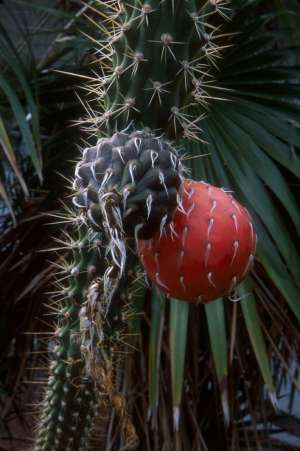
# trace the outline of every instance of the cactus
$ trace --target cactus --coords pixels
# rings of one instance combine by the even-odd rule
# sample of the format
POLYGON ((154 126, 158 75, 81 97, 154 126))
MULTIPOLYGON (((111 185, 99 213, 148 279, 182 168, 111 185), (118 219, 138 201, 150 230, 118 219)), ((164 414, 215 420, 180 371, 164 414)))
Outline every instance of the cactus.
POLYGON ((115 133, 111 139, 107 138, 100 139, 95 147, 84 149, 82 160, 77 164, 75 173, 74 188, 79 190, 78 196, 74 196, 74 204, 78 207, 86 210, 91 226, 99 230, 109 228, 120 217, 122 221, 123 234, 130 237, 135 236, 142 238, 146 238, 152 235, 166 213, 165 221, 169 221, 172 208, 176 203, 177 190, 181 182, 182 168, 175 149, 167 142, 146 132, 134 132, 129 135, 125 133, 115 133), (117 213, 112 211, 112 207, 122 202, 122 210, 117 213), (151 210, 151 204, 156 208, 151 210))
POLYGON ((127 449, 135 449, 137 439, 124 399, 117 389, 113 368, 115 361, 114 341, 121 346, 113 332, 113 316, 116 311, 126 314, 127 304, 119 300, 118 289, 123 290, 122 278, 130 266, 125 257, 132 239, 149 238, 157 232, 161 234, 170 221, 175 207, 181 203, 177 193, 183 177, 183 167, 171 139, 177 144, 180 138, 201 140, 201 122, 210 98, 218 98, 217 89, 214 85, 214 75, 222 48, 217 43, 223 35, 221 28, 229 13, 228 2, 220 0, 150 0, 144 3, 134 0, 128 2, 99 0, 92 7, 90 20, 102 34, 99 45, 101 76, 94 79, 95 84, 86 87, 100 103, 100 114, 89 105, 90 117, 86 119, 87 127, 98 139, 96 146, 87 148, 76 168, 73 186, 74 194, 73 201, 77 209, 75 222, 80 224, 78 238, 70 243, 74 261, 66 267, 68 284, 58 313, 59 319, 57 341, 34 449, 54 451, 89 449, 94 414, 99 398, 98 394, 103 392, 120 416, 127 449))
POLYGON ((73 198, 74 205, 85 214, 88 222, 95 230, 102 230, 108 241, 108 253, 111 257, 112 264, 108 266, 104 275, 103 290, 108 306, 124 272, 126 257, 126 250, 125 237, 146 238, 152 236, 158 227, 162 227, 170 221, 173 210, 177 203, 178 191, 181 181, 183 169, 175 151, 167 141, 154 137, 151 133, 138 131, 130 134, 122 133, 115 133, 111 138, 103 138, 98 141, 96 146, 84 150, 82 160, 77 164, 75 172, 74 188, 78 192, 73 198))
POLYGON ((99 9, 97 18, 106 16, 106 20, 100 28, 105 38, 98 43, 102 75, 90 89, 99 99, 101 109, 99 114, 93 110, 91 114, 92 130, 98 135, 124 129, 132 122, 137 129, 147 126, 154 130, 159 129, 169 137, 176 139, 180 136, 195 139, 201 139, 201 120, 208 104, 209 99, 218 97, 218 89, 214 84, 214 74, 224 46, 218 44, 224 35, 220 29, 230 13, 229 2, 220 0, 151 0, 143 2, 139 0, 106 2, 100 0, 97 4, 99 9))
POLYGON ((63 299, 56 305, 58 316, 58 323, 55 335, 55 346, 53 350, 53 358, 50 364, 50 373, 45 396, 42 406, 42 412, 39 422, 34 450, 38 451, 69 450, 88 450, 88 441, 97 404, 97 400, 95 396, 93 382, 85 375, 80 352, 79 339, 79 311, 89 284, 94 277, 95 265, 99 263, 98 251, 90 246, 90 238, 82 226, 78 232, 77 240, 71 239, 68 245, 72 250, 73 262, 62 266, 62 278, 58 282, 63 299), (60 286, 63 280, 69 280, 66 287, 60 286))
MULTIPOLYGON (((85 218, 81 215, 76 214, 72 217, 62 215, 58 217, 77 223, 77 239, 69 237, 69 242, 64 242, 63 246, 72 249, 72 262, 59 265, 58 294, 62 298, 51 307, 57 311, 58 323, 55 335, 55 344, 49 370, 49 378, 41 408, 41 412, 35 440, 34 451, 77 451, 91 450, 98 405, 106 398, 120 418, 123 436, 127 445, 135 447, 139 440, 128 412, 125 397, 117 390, 116 369, 120 363, 119 352, 127 346, 124 339, 128 317, 134 315, 126 299, 131 297, 131 282, 137 283, 135 273, 128 276, 125 284, 121 285, 119 292, 112 296, 110 308, 107 308, 107 300, 104 296, 103 284, 105 277, 106 260, 102 254, 100 243, 105 247, 105 241, 100 233, 86 227, 85 218), (120 292, 127 293, 124 298, 120 299, 120 292), (61 285, 67 280, 66 286, 61 285)), ((127 266, 135 265, 136 257, 129 256, 127 266)))
POLYGON ((162 237, 158 233, 150 240, 139 240, 138 247, 140 257, 150 278, 156 283, 161 290, 176 298, 198 303, 206 303, 222 296, 231 296, 237 286, 244 278, 250 269, 254 259, 257 238, 251 217, 245 208, 238 203, 232 196, 221 189, 204 182, 184 180, 181 196, 182 203, 175 212, 172 221, 172 226, 167 226, 162 237))

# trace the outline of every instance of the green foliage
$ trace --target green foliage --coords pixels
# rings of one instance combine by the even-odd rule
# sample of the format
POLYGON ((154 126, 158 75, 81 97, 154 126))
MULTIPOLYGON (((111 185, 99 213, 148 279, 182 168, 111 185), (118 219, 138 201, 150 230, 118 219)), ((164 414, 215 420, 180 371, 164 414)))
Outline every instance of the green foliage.
POLYGON ((218 299, 213 302, 205 306, 205 310, 212 353, 215 365, 217 378, 221 394, 221 399, 225 423, 229 423, 228 388, 227 384, 228 374, 228 347, 226 329, 226 324, 224 312, 224 303, 222 299, 218 299))
POLYGON ((256 356, 263 378, 272 400, 276 398, 275 389, 273 383, 266 349, 262 331, 259 322, 259 318, 257 313, 256 302, 255 298, 251 292, 251 284, 246 282, 239 288, 239 293, 241 297, 241 307, 246 325, 254 352, 256 356))
POLYGON ((152 289, 151 306, 151 333, 149 341, 149 357, 148 366, 149 370, 148 374, 149 384, 149 405, 150 413, 155 414, 159 400, 159 371, 162 340, 162 335, 164 323, 165 301, 164 297, 160 296, 157 289, 152 289))
POLYGON ((184 370, 186 347, 187 338, 188 320, 189 307, 188 304, 174 298, 171 298, 170 311, 169 337, 170 347, 170 360, 171 368, 173 407, 173 418, 175 431, 179 430, 180 403, 181 402, 184 374, 184 370))
MULTIPOLYGON (((53 72, 53 69, 72 70, 76 66, 75 72, 84 74, 84 56, 91 45, 79 35, 79 27, 84 28, 83 15, 87 7, 76 8, 76 2, 69 2, 76 9, 68 13, 50 6, 45 9, 38 5, 14 0, 1 5, 0 36, 0 47, 1 51, 0 62, 1 71, 0 84, 1 123, 0 132, 0 176, 1 196, 10 212, 12 219, 18 209, 23 195, 28 198, 30 190, 40 188, 49 167, 49 156, 47 152, 58 132, 57 124, 65 120, 67 115, 71 121, 71 110, 78 111, 73 91, 75 81, 53 72), (22 193, 18 192, 21 185, 22 193)), ((7 210, 3 208, 3 216, 6 216, 7 210)))
POLYGON ((81 17, 86 9, 74 1, 65 3, 64 7, 70 11, 64 14, 62 5, 49 4, 47 11, 41 10, 37 4, 30 2, 30 8, 23 2, 7 1, 0 4, 0 58, 1 76, 0 99, 1 116, 0 121, 0 192, 1 264, 0 277, 2 286, 0 327, 2 337, 0 350, 1 370, 0 374, 1 438, 14 437, 16 425, 11 418, 19 418, 18 429, 26 431, 25 444, 18 443, 18 447, 27 446, 32 430, 27 430, 29 422, 25 421, 29 416, 24 402, 31 402, 38 392, 27 387, 39 388, 46 370, 44 353, 49 354, 43 338, 54 330, 45 313, 45 305, 54 286, 49 286, 49 275, 58 269, 48 261, 55 259, 59 265, 62 257, 44 251, 49 248, 49 233, 59 235, 58 226, 54 225, 49 230, 49 216, 43 214, 60 208, 59 198, 65 190, 65 181, 56 171, 63 172, 65 177, 69 176, 75 146, 80 138, 77 128, 70 126, 72 120, 83 113, 74 92, 78 81, 75 75, 86 76, 89 70, 87 66, 90 57, 87 53, 91 46, 81 35, 78 26, 85 27, 81 17), (72 70, 74 78, 54 72, 54 67, 63 71, 72 70), (32 338, 32 332, 38 333, 32 338), (37 372, 30 369, 37 367, 37 372))
MULTIPOLYGON (((289 45, 289 33, 298 34, 294 29, 277 29, 277 13, 253 14, 254 7, 248 2, 243 4, 239 3, 231 21, 224 27, 226 31, 239 32, 231 37, 231 47, 224 50, 215 83, 222 91, 223 102, 211 99, 207 116, 201 121, 202 137, 207 143, 181 143, 191 158, 188 162, 193 178, 205 180, 233 191, 235 196, 245 204, 254 218, 259 239, 258 244, 257 262, 252 275, 255 282, 251 290, 247 284, 240 293, 243 298, 240 302, 251 342, 264 382, 268 388, 272 401, 274 401, 274 380, 277 381, 278 374, 271 375, 270 357, 284 359, 283 354, 276 348, 276 356, 268 351, 264 341, 265 326, 261 327, 260 321, 274 321, 271 306, 265 306, 265 295, 274 309, 279 301, 285 301, 299 320, 299 255, 297 247, 300 220, 298 203, 290 183, 299 179, 299 158, 296 150, 299 146, 299 107, 296 99, 299 94, 299 49, 289 45), (266 283, 274 293, 260 291, 260 285, 266 283), (255 305, 257 300, 260 305, 260 320, 255 305)), ((226 329, 231 332, 231 361, 239 347, 236 332, 239 303, 234 307, 232 316, 230 307, 225 303, 227 315, 216 313, 222 306, 219 301, 207 306, 209 332, 220 390, 224 414, 228 417, 233 408, 232 400, 227 398, 227 375, 232 376, 228 360, 229 343, 226 338, 226 329)), ((275 348, 281 340, 281 330, 277 329, 271 342, 275 348)), ((196 322, 191 322, 191 327, 197 327, 196 322)), ((198 117, 203 112, 199 108, 198 117)), ((286 319, 288 323, 294 319, 286 319)))

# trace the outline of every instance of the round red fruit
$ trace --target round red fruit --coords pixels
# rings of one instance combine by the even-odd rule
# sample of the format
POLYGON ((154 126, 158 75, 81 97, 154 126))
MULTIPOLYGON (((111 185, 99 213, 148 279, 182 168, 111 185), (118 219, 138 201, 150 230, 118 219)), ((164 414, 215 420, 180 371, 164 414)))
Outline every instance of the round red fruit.
POLYGON ((185 180, 182 185, 180 196, 182 204, 176 208, 171 223, 164 227, 162 233, 157 232, 155 236, 148 240, 137 240, 138 254, 149 277, 162 291, 176 298, 196 303, 205 303, 224 295, 230 295, 239 283, 246 275, 251 267, 254 259, 257 238, 251 217, 246 209, 224 190, 204 182, 185 180))

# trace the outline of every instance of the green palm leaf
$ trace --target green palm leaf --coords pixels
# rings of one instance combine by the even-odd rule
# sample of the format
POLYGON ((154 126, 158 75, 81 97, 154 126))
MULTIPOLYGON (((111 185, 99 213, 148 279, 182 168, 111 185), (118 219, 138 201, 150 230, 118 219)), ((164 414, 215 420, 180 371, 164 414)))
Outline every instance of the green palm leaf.
POLYGON ((28 197, 29 194, 27 186, 25 181, 21 173, 17 163, 15 154, 11 142, 9 138, 2 119, 0 115, 0 144, 6 157, 14 171, 18 179, 23 190, 25 196, 28 197))
POLYGON ((228 348, 226 330, 226 323, 224 309, 223 299, 221 298, 206 305, 205 310, 212 353, 215 365, 218 382, 220 388, 223 411, 225 421, 228 425, 230 418, 229 409, 227 380, 228 376, 228 348))
POLYGON ((239 293, 241 297, 240 304, 253 349, 265 383, 269 391, 272 401, 276 404, 276 396, 272 378, 268 354, 267 353, 262 331, 260 326, 258 312, 257 314, 256 303, 251 287, 251 283, 243 283, 239 288, 239 293))
POLYGON ((165 299, 155 288, 152 290, 151 305, 151 327, 149 343, 148 375, 149 393, 149 410, 152 415, 155 416, 159 398, 159 379, 160 361, 162 341, 162 335, 165 318, 164 319, 165 309, 165 299))
POLYGON ((186 347, 188 326, 189 304, 171 297, 170 304, 170 314, 169 331, 170 353, 171 375, 172 388, 173 412, 173 420, 175 431, 178 431, 179 427, 180 411, 180 407, 184 378, 184 367, 186 352, 186 347))
POLYGON ((42 174, 41 161, 40 156, 35 145, 32 133, 28 124, 26 117, 27 116, 14 90, 10 84, 3 75, 0 75, 0 88, 3 92, 7 98, 10 104, 21 131, 25 144, 27 148, 30 153, 30 157, 38 175, 40 180, 42 181, 42 174))
POLYGON ((16 220, 11 202, 11 201, 7 192, 6 193, 5 185, 1 179, 0 180, 0 196, 3 200, 9 212, 12 219, 14 225, 16 225, 16 220))

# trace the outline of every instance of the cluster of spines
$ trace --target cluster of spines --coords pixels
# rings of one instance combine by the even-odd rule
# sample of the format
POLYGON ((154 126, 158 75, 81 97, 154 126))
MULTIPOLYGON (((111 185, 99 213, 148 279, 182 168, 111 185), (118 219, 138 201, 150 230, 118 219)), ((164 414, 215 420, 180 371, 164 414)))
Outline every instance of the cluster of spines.
POLYGON ((101 73, 100 78, 96 77, 88 87, 100 102, 101 110, 99 114, 92 110, 90 116, 95 130, 107 132, 123 129, 132 121, 139 127, 145 125, 154 129, 161 129, 171 137, 183 137, 198 139, 201 132, 200 122, 210 98, 217 97, 214 93, 217 88, 214 84, 214 73, 223 48, 230 44, 223 42, 227 35, 222 32, 222 25, 230 15, 229 0, 152 0, 146 1, 134 0, 127 2, 116 1, 110 2, 100 0, 95 8, 90 9, 93 23, 106 17, 104 24, 98 27, 103 38, 97 43, 101 73))
POLYGON ((39 420, 35 442, 34 451, 87 451, 89 439, 93 425, 93 419, 97 409, 97 401, 93 381, 85 375, 83 370, 84 364, 80 350, 79 311, 84 299, 87 288, 95 274, 95 268, 99 260, 99 253, 98 249, 91 247, 89 234, 83 231, 83 227, 78 231, 78 239, 63 244, 72 249, 73 259, 72 264, 63 264, 60 271, 60 277, 57 281, 62 299, 55 302, 51 309, 57 309, 58 322, 54 337, 53 355, 49 370, 49 378, 39 420), (67 281, 66 287, 61 286, 67 281))

